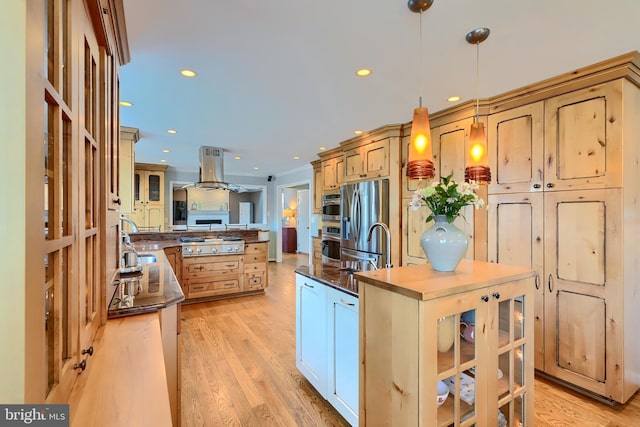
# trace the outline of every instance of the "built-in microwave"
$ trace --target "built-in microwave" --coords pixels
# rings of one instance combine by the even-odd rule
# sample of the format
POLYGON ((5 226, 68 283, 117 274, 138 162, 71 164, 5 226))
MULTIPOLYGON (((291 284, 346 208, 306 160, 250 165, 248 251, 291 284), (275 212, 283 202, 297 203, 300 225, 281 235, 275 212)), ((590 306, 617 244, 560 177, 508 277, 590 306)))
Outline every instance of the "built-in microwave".
POLYGON ((341 207, 340 198, 340 193, 326 193, 322 195, 322 221, 341 221, 340 211, 341 207))

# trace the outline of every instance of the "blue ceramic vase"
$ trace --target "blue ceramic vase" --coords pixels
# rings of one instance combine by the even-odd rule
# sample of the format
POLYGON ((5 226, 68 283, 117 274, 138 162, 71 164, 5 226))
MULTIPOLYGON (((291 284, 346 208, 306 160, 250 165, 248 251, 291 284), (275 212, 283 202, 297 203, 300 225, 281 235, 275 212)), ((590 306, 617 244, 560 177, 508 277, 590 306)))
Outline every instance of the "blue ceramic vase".
POLYGON ((433 269, 437 271, 454 271, 466 252, 468 244, 468 236, 454 225, 448 222, 445 215, 436 215, 434 218, 435 224, 421 235, 421 245, 426 256, 431 264, 433 269))

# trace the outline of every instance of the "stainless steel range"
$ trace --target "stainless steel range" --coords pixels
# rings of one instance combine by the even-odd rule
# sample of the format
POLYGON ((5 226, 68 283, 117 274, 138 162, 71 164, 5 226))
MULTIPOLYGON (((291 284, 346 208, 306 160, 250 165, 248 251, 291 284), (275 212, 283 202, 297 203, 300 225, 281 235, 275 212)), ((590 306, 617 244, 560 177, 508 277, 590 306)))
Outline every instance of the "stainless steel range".
POLYGON ((233 255, 244 254, 245 247, 245 243, 243 240, 232 238, 227 239, 219 238, 212 238, 184 237, 180 239, 182 243, 182 257, 210 256, 225 255, 233 255))

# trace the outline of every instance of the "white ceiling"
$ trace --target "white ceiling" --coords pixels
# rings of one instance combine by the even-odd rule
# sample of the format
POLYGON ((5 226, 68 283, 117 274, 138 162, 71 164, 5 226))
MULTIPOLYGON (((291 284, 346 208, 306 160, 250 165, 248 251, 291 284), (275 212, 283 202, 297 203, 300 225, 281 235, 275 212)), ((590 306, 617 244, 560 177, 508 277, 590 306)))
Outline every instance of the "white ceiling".
MULTIPOLYGON (((121 99, 132 102, 135 106, 121 109, 121 124, 140 129, 141 139, 136 145, 136 162, 159 163, 162 158, 178 170, 198 172, 198 146, 224 147, 226 175, 277 176, 315 160, 322 145, 331 148, 352 137, 354 129, 372 130, 383 125, 410 121, 420 93, 419 60, 419 16, 408 9, 406 0, 281 0, 259 1, 233 0, 124 0, 131 59, 121 70, 121 99), (356 68, 370 67, 374 73, 365 79, 355 77, 356 68), (199 75, 189 80, 178 73, 183 68, 193 68, 199 75), (178 130, 174 136, 167 133, 169 128, 178 130)), ((423 39, 422 93, 425 105, 432 113, 451 106, 446 100, 451 95, 461 96, 462 103, 476 98, 476 47, 465 42, 465 34, 478 27, 490 27, 491 35, 480 47, 480 98, 487 98, 640 48, 640 0, 611 0, 602 2, 591 0, 435 0, 431 8, 422 15, 423 39)))

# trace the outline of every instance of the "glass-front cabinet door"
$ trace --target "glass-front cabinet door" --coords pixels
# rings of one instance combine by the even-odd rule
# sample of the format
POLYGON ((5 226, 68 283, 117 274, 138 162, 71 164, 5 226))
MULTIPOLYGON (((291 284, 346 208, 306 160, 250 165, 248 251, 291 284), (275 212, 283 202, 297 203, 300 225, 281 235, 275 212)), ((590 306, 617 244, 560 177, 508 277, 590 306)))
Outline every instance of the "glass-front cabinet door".
POLYGON ((425 336, 437 337, 436 342, 426 340, 424 358, 426 377, 424 394, 427 404, 424 420, 437 419, 437 426, 516 426, 533 425, 533 395, 526 390, 532 390, 533 380, 533 370, 526 371, 525 366, 533 364, 533 301, 525 298, 522 282, 515 282, 424 303, 425 336))

